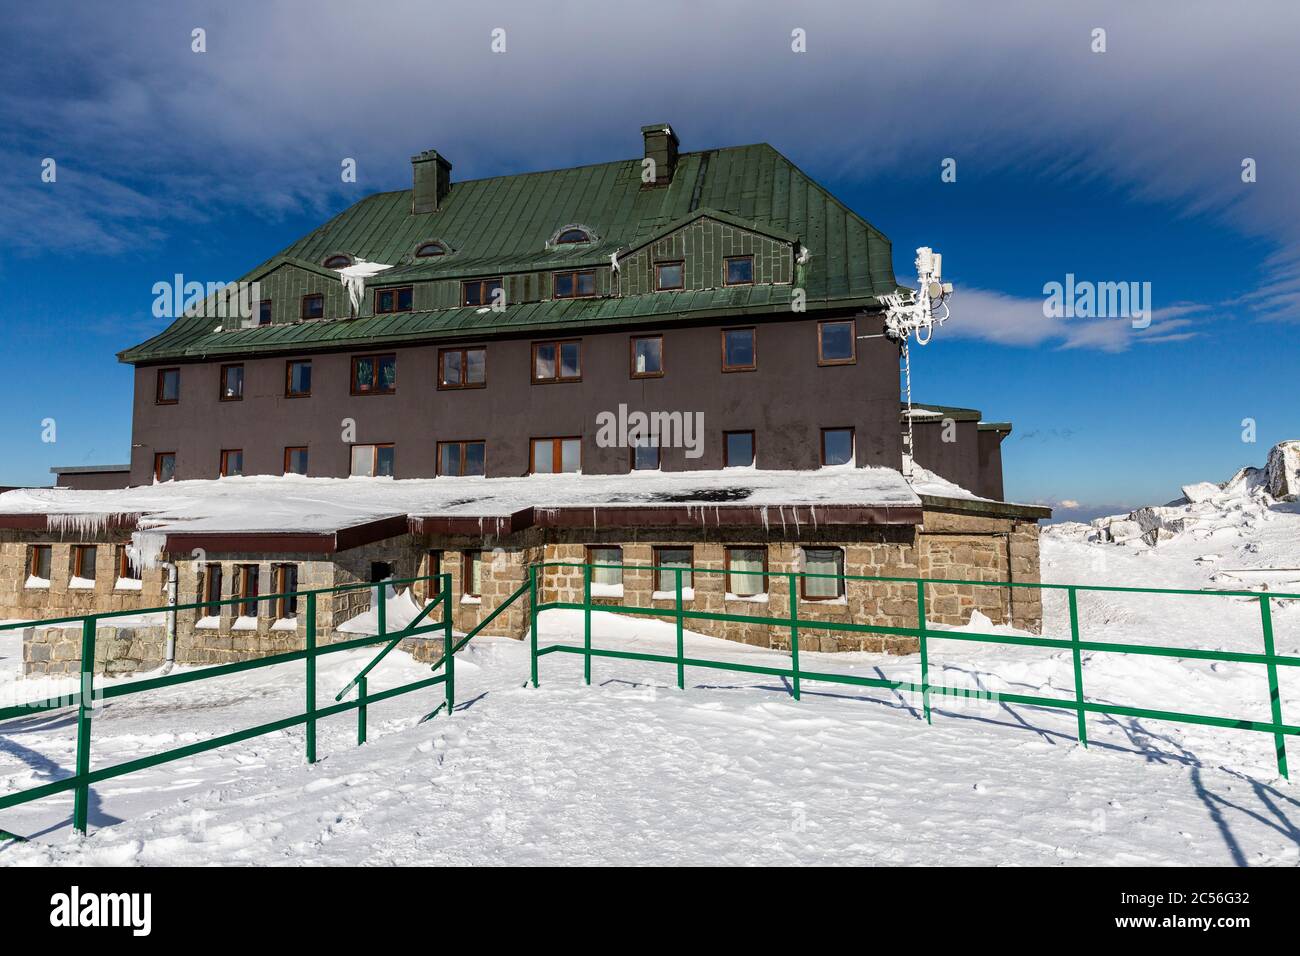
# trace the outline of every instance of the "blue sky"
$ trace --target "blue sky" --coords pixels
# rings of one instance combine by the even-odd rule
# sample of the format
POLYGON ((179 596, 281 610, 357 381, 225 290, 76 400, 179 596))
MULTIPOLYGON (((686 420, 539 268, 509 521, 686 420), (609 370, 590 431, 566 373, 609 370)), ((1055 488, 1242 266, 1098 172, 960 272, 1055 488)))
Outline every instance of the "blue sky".
POLYGON ((410 155, 431 145, 452 158, 455 180, 639 155, 641 124, 671 121, 686 149, 769 141, 893 239, 897 275, 906 281, 916 245, 935 246, 956 289, 949 325, 914 356, 914 394, 923 400, 976 407, 1017 427, 1004 448, 1009 498, 1053 504, 1061 515, 1094 514, 1176 497, 1181 482, 1225 479, 1241 464, 1261 464, 1271 442, 1300 436, 1294 384, 1300 357, 1300 180, 1294 47, 1300 15, 1294 4, 1252 2, 1250 16, 1193 0, 1189 2, 814 4, 664 4, 657 19, 602 3, 484 4, 453 17, 430 3, 314 4, 306 17, 292 3, 5 5, 6 33, 0 41, 0 240, 0 334, 11 360, 0 484, 48 484, 50 465, 126 461, 130 444, 130 374, 113 353, 155 332, 151 286, 177 272, 202 281, 232 279, 365 193, 408 185, 410 155), (1157 314, 1140 334, 1125 321, 1044 318, 1042 288, 1071 274, 1094 281, 1150 281, 1157 314), (342 158, 357 159, 358 183, 339 182, 342 158), (40 181, 42 158, 57 160, 57 182, 40 181), (1258 181, 1241 182, 1243 158, 1256 160, 1258 181), (1242 442, 1242 419, 1257 421, 1256 443, 1242 442), (805 30, 807 53, 791 51, 793 29, 805 30), (956 182, 941 182, 941 163, 956 159, 956 182), (44 419, 57 422, 57 442, 41 442, 44 419), (505 29, 506 53, 490 50, 495 28, 505 29), (1092 52, 1094 29, 1106 30, 1106 52, 1092 52), (206 53, 192 51, 193 29, 205 30, 206 53))

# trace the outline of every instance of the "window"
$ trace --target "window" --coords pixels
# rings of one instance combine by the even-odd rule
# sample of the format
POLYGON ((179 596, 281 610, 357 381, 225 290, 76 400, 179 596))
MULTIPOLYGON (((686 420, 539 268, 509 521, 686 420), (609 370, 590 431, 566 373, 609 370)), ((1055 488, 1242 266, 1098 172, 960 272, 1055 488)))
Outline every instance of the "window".
POLYGON ((296 564, 286 564, 273 564, 273 588, 275 593, 283 596, 276 599, 275 615, 277 619, 283 620, 296 618, 298 606, 297 590, 298 586, 298 568, 296 564))
POLYGON ((352 361, 352 390, 352 395, 393 394, 396 388, 396 355, 353 356, 352 361))
POLYGON ((175 478, 176 452, 155 453, 154 462, 154 482, 163 482, 170 481, 175 478))
POLYGON ((745 285, 753 283, 753 255, 729 257, 724 259, 724 285, 745 285))
POLYGON ((394 445, 389 444, 358 444, 352 446, 350 476, 394 477, 394 445))
POLYGON ((584 230, 577 228, 572 228, 562 231, 555 240, 555 244, 562 244, 583 243, 591 241, 589 234, 584 230))
MULTIPOLYGON (((605 589, 617 589, 620 596, 623 583, 623 549, 618 546, 593 546, 587 548, 587 564, 591 566, 590 575, 593 594, 600 596, 599 591, 605 589)), ((606 592, 605 596, 613 596, 606 592)))
POLYGON ((485 387, 486 381, 486 347, 470 347, 469 348, 443 349, 439 350, 439 371, 438 388, 444 389, 485 387))
MULTIPOLYGON (((215 563, 205 565, 202 602, 219 602, 223 596, 223 572, 222 565, 215 563)), ((222 609, 220 605, 202 609, 202 616, 220 616, 222 609)))
POLYGON ((460 442, 438 442, 437 447, 437 476, 483 476, 485 472, 485 441, 462 441, 460 442))
POLYGON ((755 465, 755 450, 754 431, 735 431, 723 433, 724 446, 724 467, 747 467, 755 465))
POLYGON ((848 464, 854 461, 854 430, 850 428, 826 428, 821 430, 821 462, 823 466, 848 464))
POLYGON ((404 286, 390 289, 379 289, 375 291, 374 306, 374 313, 381 314, 411 311, 413 302, 413 286, 404 286))
POLYGON ((158 369, 156 388, 156 404, 176 404, 179 399, 179 390, 180 368, 175 368, 158 369))
POLYGON ((286 378, 285 393, 286 397, 307 397, 311 395, 312 379, 312 364, 310 360, 291 360, 286 363, 286 378))
POLYGON ((485 279, 462 282, 462 305, 469 306, 492 306, 497 300, 497 296, 503 289, 503 278, 498 278, 485 279))
POLYGON ((75 582, 79 579, 93 583, 96 577, 97 567, 97 546, 91 545, 77 545, 72 548, 72 576, 75 584, 69 586, 76 586, 75 582))
POLYGON ((752 328, 722 330, 722 371, 727 372, 756 370, 756 330, 752 328))
POLYGON ((655 287, 657 291, 679 290, 684 288, 684 262, 679 261, 675 262, 655 263, 655 287))
POLYGON ((30 576, 47 582, 51 579, 52 556, 52 547, 48 545, 32 545, 29 551, 28 570, 30 576))
POLYGON ((645 443, 636 445, 631 448, 631 470, 658 470, 660 466, 660 447, 645 443))
POLYGON ((663 335, 635 336, 631 338, 631 365, 630 374, 632 378, 643 378, 662 377, 664 373, 663 358, 663 335))
POLYGON ((556 272, 553 276, 554 284, 554 299, 560 299, 590 297, 597 295, 596 289, 595 272, 591 270, 579 271, 556 272))
POLYGON ((424 595, 426 600, 437 597, 441 592, 440 586, 441 560, 442 552, 435 550, 426 551, 422 576, 432 579, 424 582, 424 595))
POLYGON ((418 258, 423 258, 441 256, 446 254, 446 248, 439 242, 433 241, 424 243, 417 247, 414 254, 418 258))
POLYGON ((303 295, 302 299, 301 308, 301 317, 304 319, 321 319, 324 315, 324 295, 319 293, 303 295))
POLYGON ((243 453, 241 449, 227 449, 221 451, 220 464, 220 473, 221 477, 239 476, 243 475, 243 453))
POLYGON ((323 264, 325 268, 337 270, 343 269, 352 265, 352 260, 350 256, 339 254, 330 256, 324 260, 323 264))
POLYGON ((370 566, 370 583, 375 584, 391 579, 393 576, 393 568, 391 562, 373 561, 370 566))
POLYGON ((853 319, 841 321, 824 321, 818 323, 818 365, 852 364, 856 362, 856 323, 853 319))
POLYGON ((119 544, 116 548, 116 575, 118 580, 135 581, 141 581, 141 570, 131 562, 127 546, 119 544))
POLYGON ((234 364, 220 366, 220 385, 219 400, 224 401, 238 401, 243 399, 244 369, 243 364, 234 364))
POLYGON ((561 473, 576 473, 580 471, 581 447, 581 438, 571 438, 531 439, 531 473, 538 474, 561 473))
POLYGON ((476 598, 481 596, 483 559, 481 551, 465 551, 463 555, 462 580, 462 592, 464 596, 476 598))
POLYGON ((656 568, 654 590, 658 592, 675 592, 676 584, 676 569, 681 568, 682 590, 693 588, 693 582, 691 569, 693 565, 693 548, 683 548, 655 547, 653 551, 653 561, 656 568))
POLYGON ((309 459, 307 446, 291 446, 284 449, 284 474, 307 475, 309 459))
POLYGON ((258 325, 262 326, 272 324, 272 299, 262 299, 259 304, 258 325))
POLYGON ((765 594, 767 590, 767 552, 765 548, 728 548, 726 552, 727 568, 727 593, 739 597, 752 597, 765 594))
POLYGON ((533 383, 581 381, 580 341, 574 341, 534 343, 532 348, 533 362, 533 383))
POLYGON ((831 575, 835 577, 801 577, 801 597, 806 600, 833 600, 844 596, 844 551, 839 548, 803 548, 804 572, 809 575, 831 575))
POLYGON ((257 617, 258 613, 259 603, 256 599, 259 593, 258 580, 258 566, 254 564, 235 565, 235 592, 232 596, 241 600, 236 606, 239 616, 246 617, 257 617))

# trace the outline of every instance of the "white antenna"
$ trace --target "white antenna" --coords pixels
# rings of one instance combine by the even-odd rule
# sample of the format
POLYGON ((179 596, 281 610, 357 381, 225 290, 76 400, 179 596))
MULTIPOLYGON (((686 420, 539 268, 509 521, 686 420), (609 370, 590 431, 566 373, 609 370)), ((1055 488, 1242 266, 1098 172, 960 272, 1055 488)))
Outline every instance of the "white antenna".
POLYGON ((899 343, 904 370, 907 411, 907 430, 905 438, 905 474, 911 477, 914 460, 914 454, 910 373, 909 339, 915 337, 917 344, 923 346, 930 342, 935 325, 941 326, 950 315, 946 300, 953 290, 952 284, 942 282, 942 256, 928 247, 919 247, 915 263, 918 275, 917 290, 903 289, 880 297, 885 305, 885 335, 899 343))

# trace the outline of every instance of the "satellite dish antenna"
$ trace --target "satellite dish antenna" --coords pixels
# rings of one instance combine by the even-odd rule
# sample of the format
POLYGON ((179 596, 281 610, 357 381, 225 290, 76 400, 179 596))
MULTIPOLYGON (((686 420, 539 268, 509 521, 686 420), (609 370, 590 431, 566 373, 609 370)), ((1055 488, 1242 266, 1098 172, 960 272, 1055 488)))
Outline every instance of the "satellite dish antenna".
POLYGON ((901 289, 880 297, 885 306, 885 336, 893 340, 899 345, 904 372, 907 413, 907 428, 905 439, 904 474, 911 477, 914 462, 913 413, 911 394, 909 341, 914 338, 919 346, 929 344, 936 326, 942 326, 949 316, 947 299, 953 292, 952 284, 942 281, 942 256, 928 247, 919 247, 915 263, 918 276, 917 289, 901 289))

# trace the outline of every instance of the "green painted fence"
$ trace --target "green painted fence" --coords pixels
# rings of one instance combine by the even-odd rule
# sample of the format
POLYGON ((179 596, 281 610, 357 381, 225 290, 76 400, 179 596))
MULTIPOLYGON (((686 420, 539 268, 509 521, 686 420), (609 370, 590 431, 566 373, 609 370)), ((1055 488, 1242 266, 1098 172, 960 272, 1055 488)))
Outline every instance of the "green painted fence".
POLYGON ((0 722, 63 708, 77 707, 75 773, 48 784, 0 796, 0 810, 72 790, 74 794, 73 827, 82 834, 87 830, 90 786, 96 783, 292 727, 305 726, 306 760, 315 763, 317 721, 353 710, 358 712, 357 741, 365 743, 368 705, 440 684, 445 686, 444 708, 454 707, 454 653, 447 654, 434 665, 435 672, 445 661, 445 673, 372 693, 367 688, 367 675, 404 638, 441 631, 445 648, 452 648, 451 578, 447 575, 386 581, 381 584, 362 584, 177 605, 168 607, 111 612, 0 625, 0 630, 80 623, 82 637, 79 692, 0 708, 0 722), (159 753, 91 770, 92 716, 96 699, 107 700, 297 661, 305 662, 304 684, 305 704, 304 712, 159 753), (93 685, 97 622, 148 613, 209 609, 291 598, 301 599, 305 605, 305 648, 295 651, 102 686, 97 692, 93 685), (439 593, 408 626, 390 634, 387 629, 385 600, 375 601, 378 634, 318 646, 317 601, 319 595, 417 584, 438 581, 439 593), (321 656, 383 644, 383 650, 335 697, 335 703, 321 708, 317 702, 316 662, 321 656), (426 624, 419 623, 440 607, 443 611, 442 621, 426 624), (343 702, 342 698, 355 687, 359 691, 355 700, 343 702))
POLYGON ((1171 589, 820 574, 800 572, 773 575, 758 571, 545 561, 529 568, 531 678, 534 686, 539 684, 539 659, 553 653, 580 654, 584 659, 584 680, 590 684, 592 657, 655 662, 676 665, 678 688, 685 688, 685 667, 700 667, 789 678, 793 698, 799 700, 803 682, 811 681, 907 691, 920 694, 925 721, 932 721, 931 696, 967 697, 970 690, 930 683, 930 645, 936 640, 1041 647, 1072 652, 1074 696, 1067 698, 997 692, 1000 701, 1076 712, 1079 741, 1087 747, 1086 714, 1136 717, 1245 730, 1272 734, 1279 773, 1287 778, 1286 736, 1300 735, 1300 726, 1283 723, 1277 668, 1300 666, 1300 658, 1275 653, 1271 604, 1278 599, 1300 599, 1300 595, 1246 591, 1171 589), (1262 665, 1266 671, 1271 720, 1266 721, 1101 703, 1085 698, 1082 651, 1158 656, 1262 665), (1084 640, 1081 634, 1077 601, 1078 592, 1099 592, 1249 599, 1258 603, 1263 652, 1236 652, 1084 640), (944 585, 1067 591, 1070 637, 1022 636, 929 629, 926 622, 926 588, 944 585), (809 629, 916 637, 919 647, 921 683, 806 670, 799 665, 800 631, 809 629), (888 626, 799 618, 799 580, 812 578, 913 586, 916 597, 916 626, 888 626), (766 625, 790 631, 791 666, 782 668, 686 657, 683 644, 683 621, 704 620, 766 625), (788 616, 782 617, 698 611, 688 607, 683 599, 683 574, 700 575, 760 575, 783 580, 790 606, 788 616), (591 610, 674 619, 678 644, 674 655, 592 648, 591 610), (640 607, 623 604, 592 604, 591 575, 593 568, 673 574, 676 599, 671 607, 640 607), (583 645, 552 644, 539 649, 538 615, 548 609, 581 610, 584 616, 583 645), (583 601, 541 600, 545 568, 583 568, 583 601))

